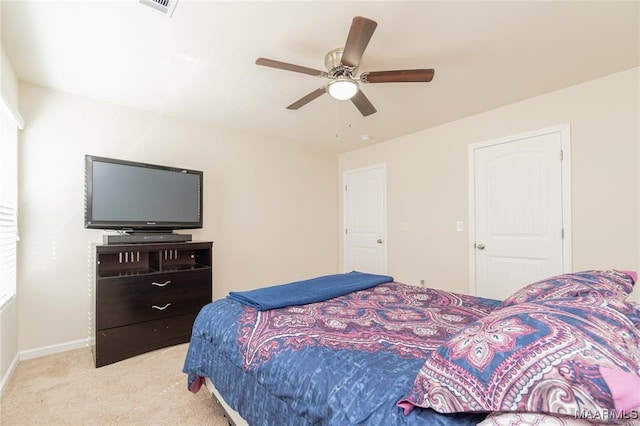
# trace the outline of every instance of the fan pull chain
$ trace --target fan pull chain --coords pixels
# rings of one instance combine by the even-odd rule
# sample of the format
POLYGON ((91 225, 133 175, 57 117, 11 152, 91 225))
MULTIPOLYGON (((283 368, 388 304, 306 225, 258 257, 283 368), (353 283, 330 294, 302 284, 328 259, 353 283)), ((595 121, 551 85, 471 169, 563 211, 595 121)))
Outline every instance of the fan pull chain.
POLYGON ((339 114, 338 110, 339 106, 339 102, 338 101, 334 101, 335 103, 335 138, 338 139, 339 137, 339 130, 338 132, 339 126, 339 114))
MULTIPOLYGON (((338 104, 342 103, 339 101, 335 101, 335 106, 336 104, 335 111, 335 137, 337 140, 340 136, 339 132, 340 124, 340 113, 339 111, 340 105, 338 104)), ((350 129, 352 126, 352 124, 350 120, 346 125, 346 127, 350 129)))

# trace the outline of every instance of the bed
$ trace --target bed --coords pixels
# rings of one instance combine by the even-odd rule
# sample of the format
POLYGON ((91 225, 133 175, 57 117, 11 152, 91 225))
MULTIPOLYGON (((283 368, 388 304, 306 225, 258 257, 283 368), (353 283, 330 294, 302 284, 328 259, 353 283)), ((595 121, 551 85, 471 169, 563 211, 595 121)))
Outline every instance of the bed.
POLYGON ((354 272, 231 294, 204 307, 196 318, 184 366, 189 391, 196 392, 208 381, 225 403, 251 425, 358 425, 458 425, 571 424, 640 424, 640 306, 625 300, 637 280, 634 273, 610 270, 567 274, 530 284, 504 301, 493 300, 396 282, 392 277, 354 272))

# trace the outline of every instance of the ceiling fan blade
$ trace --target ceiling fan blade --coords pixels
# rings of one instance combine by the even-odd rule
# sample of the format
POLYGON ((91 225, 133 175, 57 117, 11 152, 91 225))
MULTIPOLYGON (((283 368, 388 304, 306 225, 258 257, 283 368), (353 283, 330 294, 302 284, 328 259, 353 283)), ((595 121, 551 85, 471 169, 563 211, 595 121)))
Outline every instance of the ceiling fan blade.
POLYGON ((434 69, 415 69, 411 70, 399 70, 387 71, 367 72, 361 73, 360 80, 365 83, 380 83, 403 82, 430 82, 433 78, 435 72, 434 69))
POLYGON ((355 68, 359 65, 363 54, 377 26, 376 22, 367 18, 357 16, 353 18, 351 27, 343 51, 341 62, 344 66, 355 68))
POLYGON ((258 65, 269 67, 296 72, 307 74, 315 76, 324 76, 325 72, 318 70, 302 66, 297 65, 274 60, 260 57, 254 62, 258 65))
POLYGON ((300 108, 313 100, 326 93, 326 88, 323 86, 310 93, 296 101, 287 107, 287 109, 296 110, 300 108))
POLYGON ((361 113, 364 116, 368 116, 378 111, 376 109, 373 105, 360 89, 358 92, 351 99, 352 102, 361 113))

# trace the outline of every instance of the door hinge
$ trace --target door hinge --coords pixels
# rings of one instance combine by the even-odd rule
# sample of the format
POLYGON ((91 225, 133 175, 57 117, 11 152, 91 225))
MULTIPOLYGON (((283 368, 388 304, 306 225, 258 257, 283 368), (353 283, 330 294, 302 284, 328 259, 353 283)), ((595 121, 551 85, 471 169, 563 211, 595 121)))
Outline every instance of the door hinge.
POLYGON ((344 190, 345 188, 345 190, 346 192, 348 187, 346 184, 344 190))
POLYGON ((565 234, 563 227, 561 230, 561 239, 564 239, 564 232, 565 234))
POLYGON ((560 159, 562 162, 564 155, 563 150, 560 150, 560 159))
POLYGON ((345 235, 349 234, 348 233, 348 229, 346 227, 345 229, 345 235))

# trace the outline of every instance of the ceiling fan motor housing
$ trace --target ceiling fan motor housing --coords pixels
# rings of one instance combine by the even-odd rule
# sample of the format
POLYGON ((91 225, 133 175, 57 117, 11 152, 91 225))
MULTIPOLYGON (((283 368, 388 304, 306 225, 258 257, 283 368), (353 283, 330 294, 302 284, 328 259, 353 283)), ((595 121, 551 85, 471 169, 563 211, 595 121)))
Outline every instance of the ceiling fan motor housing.
POLYGON ((356 68, 348 67, 341 63, 343 54, 344 48, 340 47, 332 50, 326 54, 324 61, 325 66, 328 72, 328 76, 333 78, 343 76, 353 77, 356 72, 356 68))

